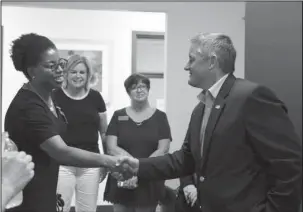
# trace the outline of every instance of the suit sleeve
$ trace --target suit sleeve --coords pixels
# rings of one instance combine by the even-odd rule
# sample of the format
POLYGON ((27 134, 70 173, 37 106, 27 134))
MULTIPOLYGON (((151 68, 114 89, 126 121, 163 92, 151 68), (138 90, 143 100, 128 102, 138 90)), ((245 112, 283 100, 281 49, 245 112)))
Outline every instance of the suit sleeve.
POLYGON ((139 167, 138 176, 140 179, 151 180, 162 180, 171 179, 188 176, 193 174, 195 169, 195 162, 192 154, 190 148, 189 139, 186 139, 183 144, 180 150, 175 152, 171 154, 167 154, 163 156, 154 157, 150 158, 145 158, 139 159, 139 167))
POLYGON ((294 212, 298 211, 301 199, 302 181, 302 143, 295 131, 294 127, 287 114, 287 110, 283 103, 268 89, 264 87, 257 87, 247 101, 245 107, 244 118, 245 116, 245 125, 247 132, 248 138, 256 154, 263 162, 269 179, 271 183, 267 195, 267 199, 265 207, 267 212, 283 212, 287 211, 294 212))
MULTIPOLYGON (((180 188, 182 188, 182 189, 188 185, 195 185, 193 175, 187 175, 189 176, 181 177, 180 180, 180 188)), ((190 128, 188 128, 186 135, 184 140, 187 141, 185 140, 189 141, 190 139, 190 128)))

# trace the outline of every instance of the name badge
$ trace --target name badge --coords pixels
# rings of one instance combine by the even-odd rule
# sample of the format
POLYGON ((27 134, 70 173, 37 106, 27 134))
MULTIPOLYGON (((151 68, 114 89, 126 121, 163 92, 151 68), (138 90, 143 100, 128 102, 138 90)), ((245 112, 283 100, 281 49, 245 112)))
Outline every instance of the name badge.
POLYGON ((118 120, 121 121, 125 121, 129 120, 129 117, 127 116, 118 116, 118 120))

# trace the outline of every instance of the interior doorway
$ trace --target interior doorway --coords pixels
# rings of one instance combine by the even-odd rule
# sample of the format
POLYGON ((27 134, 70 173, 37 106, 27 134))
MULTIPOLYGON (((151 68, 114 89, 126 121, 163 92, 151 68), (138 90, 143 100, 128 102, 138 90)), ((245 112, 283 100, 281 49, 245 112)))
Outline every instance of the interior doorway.
POLYGON ((165 55, 165 37, 164 33, 160 32, 132 31, 132 73, 139 73, 144 75, 150 79, 151 85, 149 97, 149 101, 152 107, 156 107, 161 110, 165 112, 165 105, 164 94, 165 90, 164 85, 165 55))

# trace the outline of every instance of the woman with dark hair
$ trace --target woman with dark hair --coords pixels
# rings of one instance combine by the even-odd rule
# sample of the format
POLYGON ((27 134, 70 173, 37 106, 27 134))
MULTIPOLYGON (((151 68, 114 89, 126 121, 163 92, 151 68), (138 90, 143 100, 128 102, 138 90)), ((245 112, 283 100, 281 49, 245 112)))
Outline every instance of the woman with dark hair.
MULTIPOLYGON (((131 106, 115 111, 108 127, 107 134, 107 153, 111 155, 124 155, 139 158, 156 157, 167 153, 169 149, 171 138, 171 134, 169 124, 165 113, 157 109, 150 106, 148 98, 150 87, 150 80, 145 76, 138 74, 133 74, 126 79, 124 85, 131 101, 131 106)), ((122 182, 118 181, 109 174, 104 195, 104 200, 114 203, 114 212, 155 212, 156 208, 164 193, 164 181, 151 182, 138 180, 135 176, 129 180, 122 182)))
MULTIPOLYGON (((62 134, 62 138, 68 145, 92 152, 100 153, 98 142, 98 133, 99 133, 103 144, 107 127, 106 106, 101 94, 97 91, 90 88, 97 83, 97 74, 93 69, 90 62, 86 57, 75 54, 68 58, 67 64, 65 68, 65 82, 61 88, 55 91, 53 96, 55 101, 65 114, 69 123, 66 132, 62 134)), ((63 212, 69 212, 73 195, 75 194, 75 206, 76 212, 92 212, 96 211, 99 185, 99 182, 104 180, 106 176, 106 170, 98 168, 85 168, 61 165, 59 169, 59 174, 57 191, 62 197, 65 203, 63 212)))
POLYGON ((116 168, 117 157, 115 157, 94 153, 68 146, 67 146, 60 136, 66 129, 66 125, 68 121, 62 111, 52 100, 51 95, 53 89, 61 87, 63 80, 63 69, 65 65, 65 61, 59 58, 57 49, 53 42, 46 37, 31 33, 32 34, 26 34, 13 41, 11 49, 11 57, 16 70, 23 72, 29 81, 22 86, 12 101, 7 111, 5 119, 5 131, 8 131, 10 137, 16 144, 19 150, 31 155, 35 166, 35 175, 23 191, 23 203, 19 206, 6 211, 35 212, 56 212, 56 192, 58 176, 59 164, 81 167, 106 167, 111 168, 113 172, 116 168))

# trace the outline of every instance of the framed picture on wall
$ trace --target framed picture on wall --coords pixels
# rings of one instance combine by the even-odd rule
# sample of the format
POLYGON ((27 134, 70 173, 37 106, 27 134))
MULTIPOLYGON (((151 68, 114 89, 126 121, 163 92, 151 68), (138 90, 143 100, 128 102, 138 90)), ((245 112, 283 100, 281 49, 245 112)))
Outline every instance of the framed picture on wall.
POLYGON ((91 88, 100 92, 104 100, 107 105, 109 104, 109 93, 108 95, 109 87, 109 66, 110 68, 109 61, 109 45, 100 42, 85 40, 63 39, 52 39, 57 47, 59 52, 59 56, 62 58, 68 59, 71 55, 76 54, 87 57, 91 63, 93 71, 96 75, 98 79, 96 83, 91 88))

